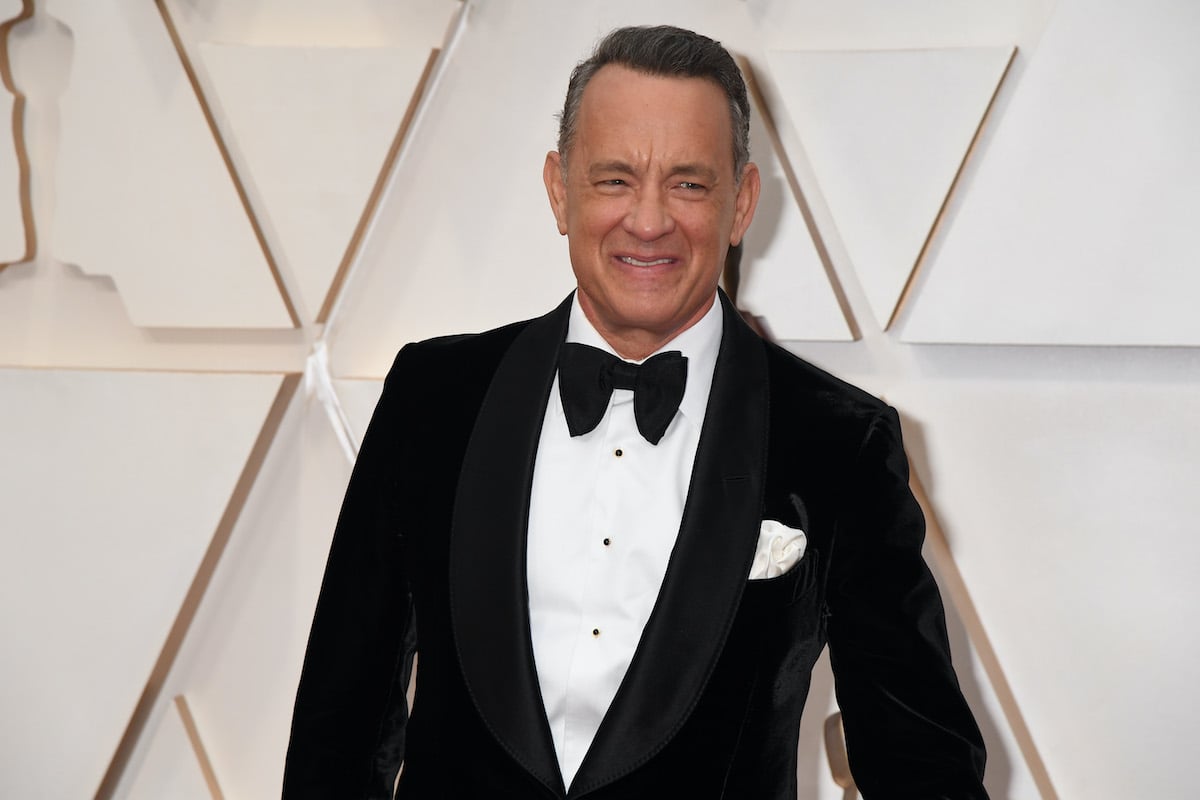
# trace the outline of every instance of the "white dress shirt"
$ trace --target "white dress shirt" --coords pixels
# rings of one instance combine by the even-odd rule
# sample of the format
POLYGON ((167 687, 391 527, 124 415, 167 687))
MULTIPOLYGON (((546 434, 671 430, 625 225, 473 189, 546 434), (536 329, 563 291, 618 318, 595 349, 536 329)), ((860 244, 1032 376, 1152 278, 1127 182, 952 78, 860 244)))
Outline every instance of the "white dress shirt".
MULTIPOLYGON (((555 378, 542 426, 532 485, 527 551, 527 574, 532 642, 541 692, 565 785, 569 787, 626 672, 655 603, 678 533, 711 386, 723 325, 720 301, 715 301, 708 314, 657 352, 679 350, 688 358, 686 388, 679 410, 657 446, 641 438, 635 423, 631 390, 615 389, 603 419, 593 431, 575 438, 569 435, 555 378)), ((588 321, 575 298, 566 339, 615 353, 588 321)))

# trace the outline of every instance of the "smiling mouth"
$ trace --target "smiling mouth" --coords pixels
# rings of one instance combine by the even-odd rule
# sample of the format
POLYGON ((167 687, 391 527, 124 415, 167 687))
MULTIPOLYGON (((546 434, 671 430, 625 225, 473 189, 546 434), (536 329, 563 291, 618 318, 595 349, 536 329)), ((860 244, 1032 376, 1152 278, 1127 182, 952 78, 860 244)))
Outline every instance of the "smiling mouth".
POLYGON ((618 259, 624 263, 638 267, 649 267, 672 263, 675 259, 667 258, 662 258, 645 261, 627 256, 619 256, 618 259))

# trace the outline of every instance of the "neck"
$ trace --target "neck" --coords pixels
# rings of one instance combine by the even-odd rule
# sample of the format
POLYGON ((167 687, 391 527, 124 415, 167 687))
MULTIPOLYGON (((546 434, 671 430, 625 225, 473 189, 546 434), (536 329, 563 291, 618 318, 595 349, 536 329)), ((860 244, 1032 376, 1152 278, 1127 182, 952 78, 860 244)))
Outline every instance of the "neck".
POLYGON ((615 336, 597 328, 605 340, 622 359, 639 362, 645 359, 667 344, 686 328, 673 332, 667 336, 645 337, 636 335, 630 336, 615 336))
POLYGON ((672 329, 665 331, 635 327, 609 327, 594 312, 586 295, 580 292, 578 296, 581 309, 596 331, 619 356, 627 360, 640 362, 662 348, 701 320, 716 301, 716 295, 682 324, 672 329))

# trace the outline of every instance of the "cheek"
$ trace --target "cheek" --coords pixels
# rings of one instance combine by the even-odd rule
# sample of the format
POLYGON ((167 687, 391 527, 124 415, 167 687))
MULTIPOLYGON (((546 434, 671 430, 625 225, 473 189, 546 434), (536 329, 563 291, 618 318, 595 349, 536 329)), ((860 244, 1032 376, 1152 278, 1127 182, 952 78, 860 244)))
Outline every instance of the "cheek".
POLYGON ((586 246, 596 246, 615 228, 619 227, 621 217, 619 211, 610 204, 592 203, 586 203, 578 206, 578 213, 574 214, 569 223, 570 231, 573 237, 577 239, 586 246))
POLYGON ((590 215, 590 226, 592 231, 599 235, 605 235, 621 228, 631 205, 630 201, 625 198, 607 198, 593 203, 590 215))
POLYGON ((703 213, 693 214, 681 223, 691 247, 695 253, 715 253, 728 241, 730 228, 729 222, 724 215, 710 210, 703 213))

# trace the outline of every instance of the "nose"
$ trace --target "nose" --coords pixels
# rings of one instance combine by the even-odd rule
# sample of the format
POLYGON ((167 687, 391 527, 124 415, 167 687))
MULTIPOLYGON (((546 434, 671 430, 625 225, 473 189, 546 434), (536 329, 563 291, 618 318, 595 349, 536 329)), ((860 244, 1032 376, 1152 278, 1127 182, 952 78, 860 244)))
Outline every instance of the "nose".
POLYGON ((627 232, 643 241, 653 241, 673 231, 675 226, 675 221, 668 206, 666 193, 659 187, 643 186, 631 197, 631 203, 624 220, 624 226, 627 232))

